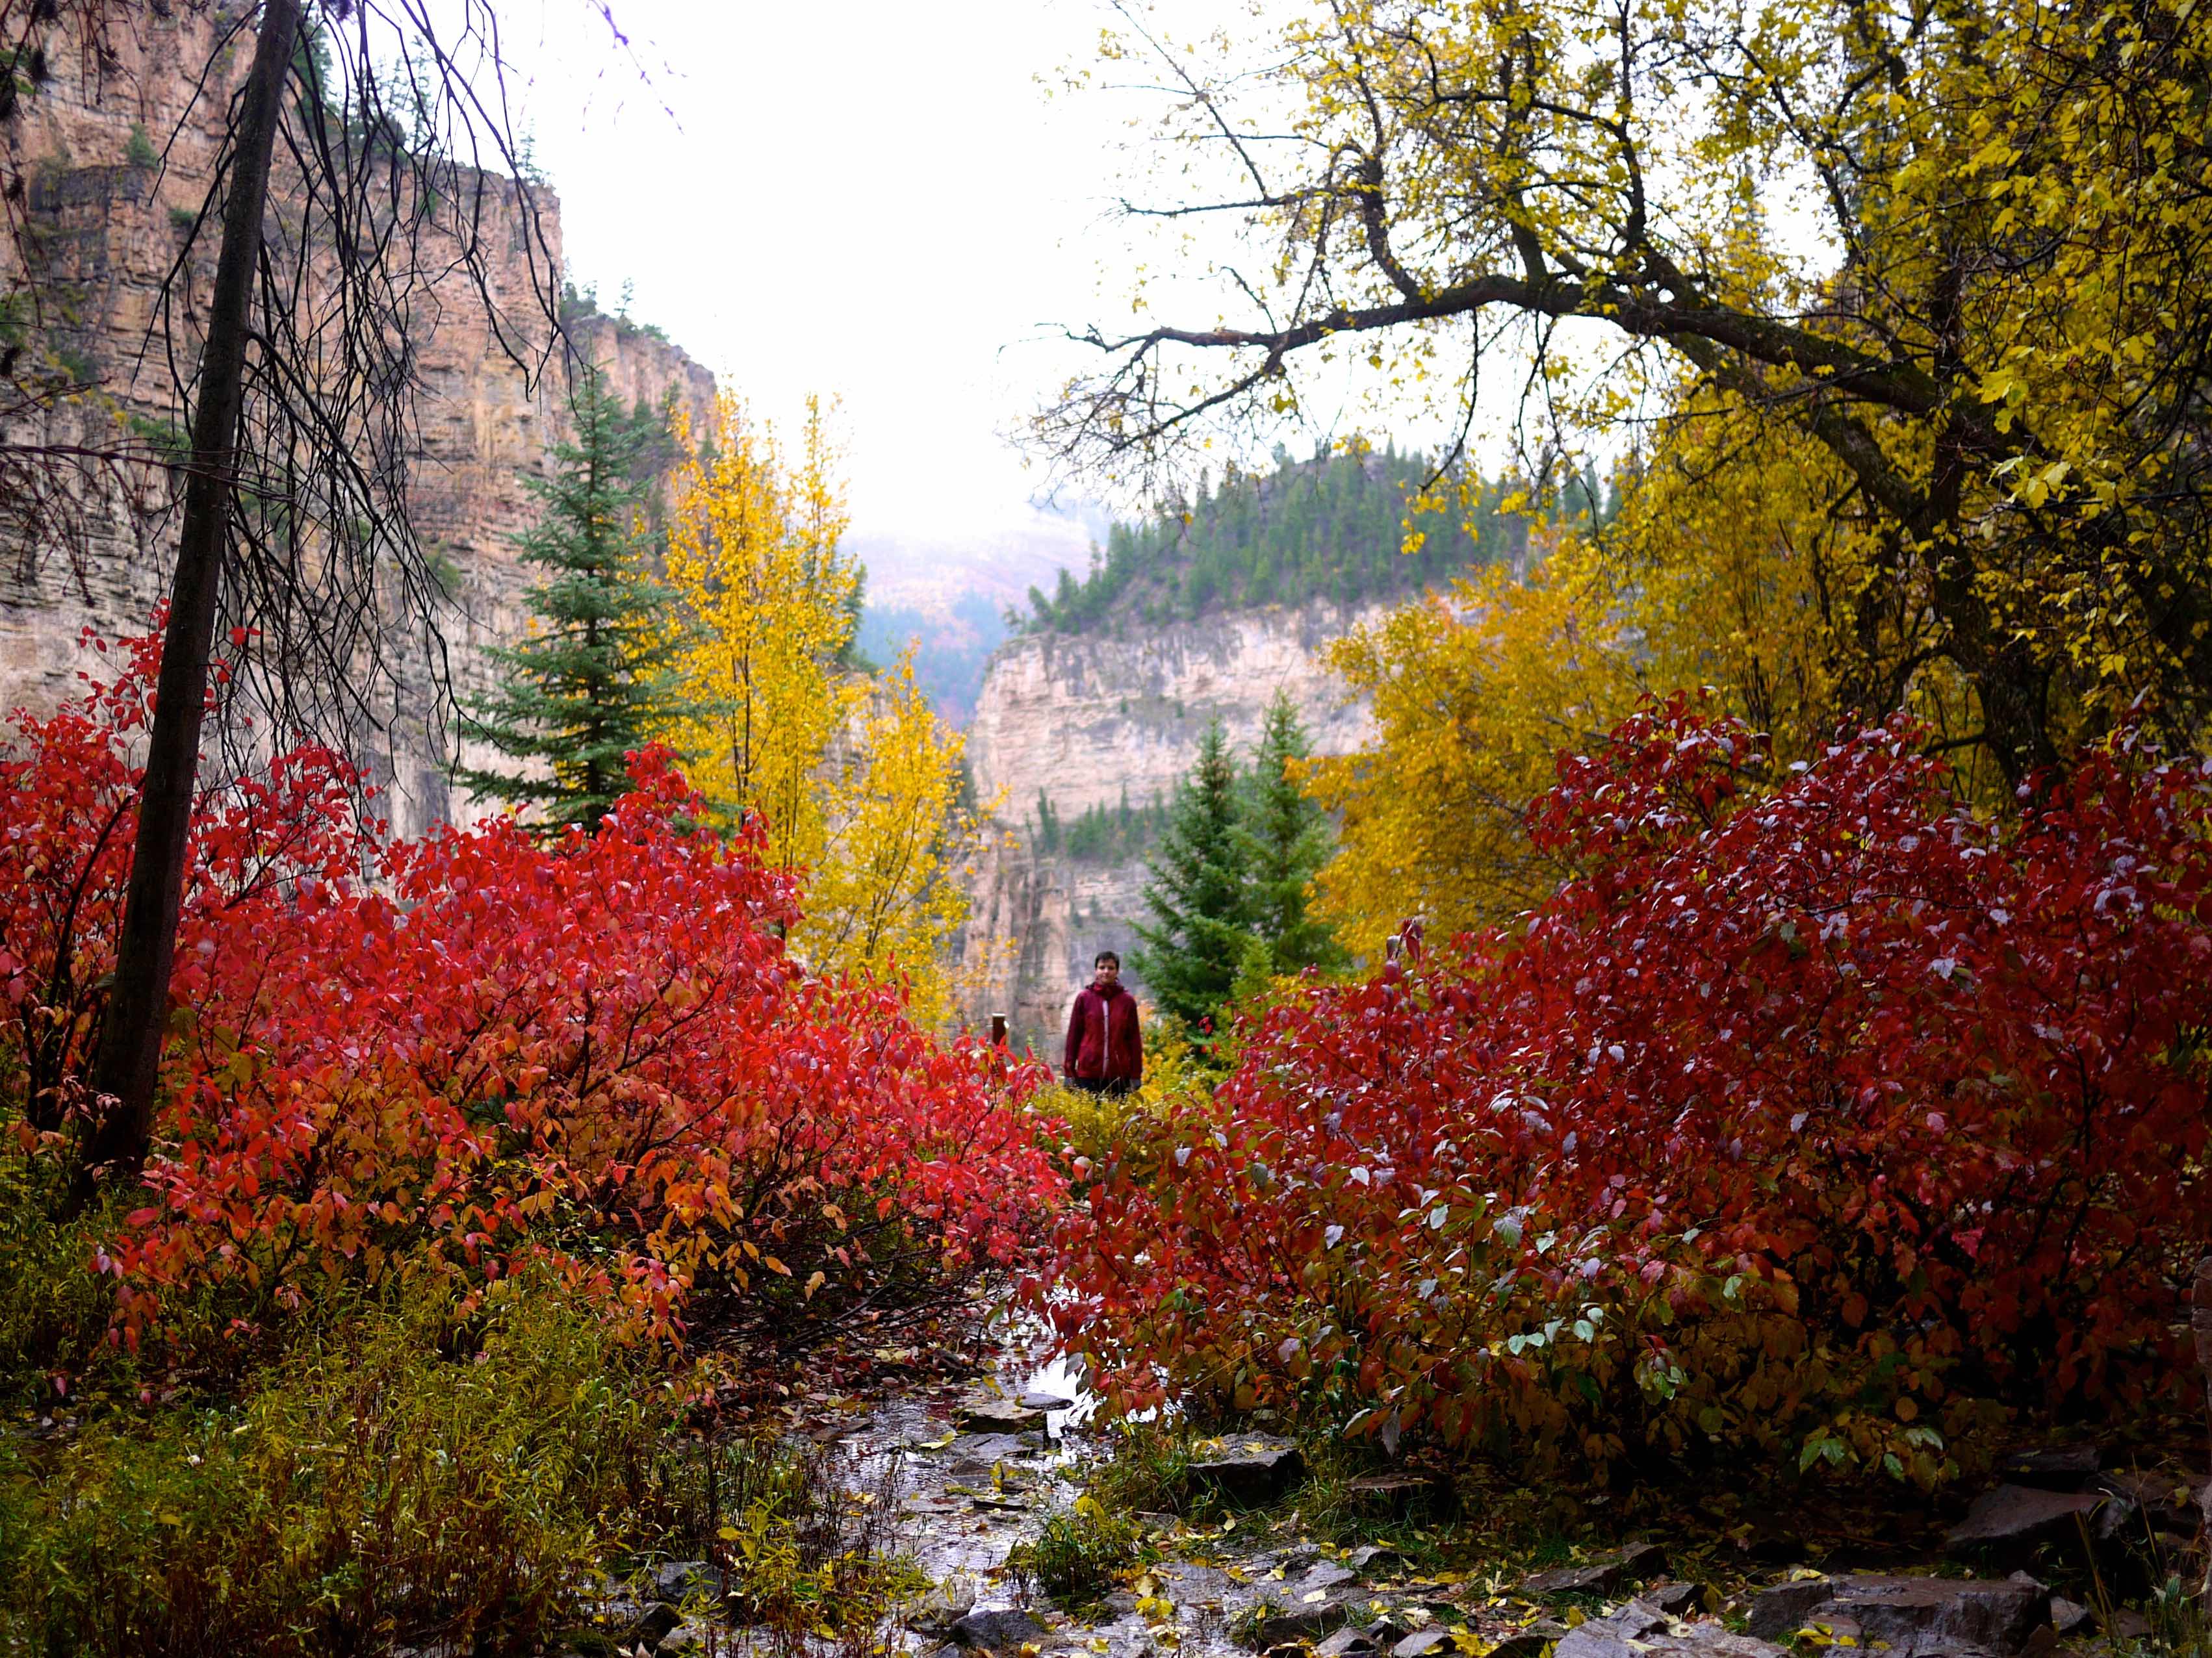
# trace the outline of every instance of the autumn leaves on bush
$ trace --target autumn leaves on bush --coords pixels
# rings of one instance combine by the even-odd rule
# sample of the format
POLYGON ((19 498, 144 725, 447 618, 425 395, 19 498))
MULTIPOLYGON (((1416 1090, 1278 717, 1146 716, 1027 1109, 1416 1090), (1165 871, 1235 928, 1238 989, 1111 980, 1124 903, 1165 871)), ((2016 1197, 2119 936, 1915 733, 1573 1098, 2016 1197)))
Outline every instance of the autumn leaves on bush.
MULTIPOLYGON (((307 748, 209 797, 198 818, 179 941, 159 1154, 143 1173, 148 1190, 92 1264, 117 1284, 119 1332, 137 1340, 179 1291, 234 1291, 242 1316, 270 1315, 327 1282, 429 1265, 478 1284, 532 1263, 560 1274, 641 1329, 673 1335, 701 1306, 732 1322, 867 1297, 892 1308, 976 1264, 1012 1260, 1060 1189, 1019 1108, 1037 1072, 969 1044, 940 1044, 908 1021, 896 988, 803 976, 779 942, 798 915, 792 878, 765 867, 751 833, 725 840, 692 824, 699 803, 658 752, 636 757, 634 789, 595 835, 536 841, 510 817, 394 843, 356 815, 356 780, 336 756, 307 748)), ((49 720, 16 717, 16 753, 0 767, 0 961, 28 1154, 68 1157, 123 892, 137 781, 128 748, 148 714, 155 649, 132 641, 120 675, 49 720)))
MULTIPOLYGON (((1516 927, 1419 951, 1361 981, 1307 985, 1243 1031, 1234 1071, 1215 1090, 1188 1090, 1103 1159, 1062 1159, 1056 1126, 1027 1108, 1040 1069, 916 1028, 896 985, 807 977, 781 950, 798 903, 748 833, 716 836, 662 755, 637 756, 635 788, 595 835, 533 841, 510 818, 396 843, 357 816, 356 779, 331 754, 306 749, 209 795, 196 832, 157 1154, 89 1267, 114 1285, 118 1339, 158 1341, 174 1297, 216 1294, 246 1318, 275 1317, 324 1284, 428 1267, 468 1286, 529 1268, 563 1278, 627 1330, 665 1338, 925 1298, 986 1264, 1014 1268, 1115 1403, 1291 1409, 1355 1431, 1587 1463, 1740 1455, 1940 1480, 1960 1436, 2006 1407, 2063 1407, 2166 1388, 2182 1275, 2212 1236, 2200 1182, 2212 994, 2212 778, 2124 738, 2092 752, 1996 827, 1962 805, 1903 723, 1861 732, 1776 775, 1751 732, 1683 700, 1636 714, 1596 753, 1564 756, 1528 830, 1573 875, 1516 927)), ((21 715, 0 778, 0 961, 19 1156, 67 1161, 119 904, 154 647, 133 641, 116 677, 49 720, 21 715)))
POLYGON ((2079 757, 2069 778, 1997 829, 1962 807, 1903 723, 1863 732, 1776 779, 1750 732, 1681 701, 1632 716, 1590 757, 1564 756, 1529 832, 1577 873, 1518 926, 1273 1010, 1213 1100, 1193 1100, 1103 1168, 1062 1226, 1048 1302, 1061 1330, 1125 1405, 1180 1397, 1226 1409, 1296 1406, 1381 1435, 1605 1465, 1734 1455, 1941 1479, 1956 1436, 2007 1407, 2105 1406, 2180 1381, 2172 1337, 2182 1284, 2212 1231, 2200 1177, 2207 1131, 2204 1042, 2212 1014, 2212 777, 2121 741, 2079 757))

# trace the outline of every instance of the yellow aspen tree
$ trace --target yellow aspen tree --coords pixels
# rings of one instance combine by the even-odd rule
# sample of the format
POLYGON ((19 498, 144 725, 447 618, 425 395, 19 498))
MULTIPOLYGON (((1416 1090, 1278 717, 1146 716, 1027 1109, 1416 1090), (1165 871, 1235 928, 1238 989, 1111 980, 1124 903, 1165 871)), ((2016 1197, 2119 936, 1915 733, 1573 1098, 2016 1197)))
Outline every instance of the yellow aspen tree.
POLYGON ((933 1024, 950 1016, 953 987, 943 947, 965 921, 969 901, 960 878, 981 837, 977 815, 962 802, 963 736, 940 721, 915 680, 911 647, 893 666, 877 677, 830 769, 826 794, 827 843, 809 890, 805 919, 793 938, 793 949, 817 969, 906 976, 917 1017, 933 1024))
POLYGON ((1541 900, 1563 872, 1535 853, 1522 830, 1525 805, 1553 780, 1556 752, 1599 736, 1634 701, 1643 688, 1611 596, 1582 545, 1567 544, 1518 580, 1499 566, 1352 632, 1330 647, 1330 664, 1373 707, 1376 737, 1358 753, 1303 762, 1297 772, 1308 793, 1341 819, 1338 850, 1316 879, 1316 909, 1350 948, 1372 955, 1405 916, 1421 914, 1437 937, 1502 921, 1541 900))
MULTIPOLYGON (((787 471, 772 428, 754 421, 734 395, 720 395, 708 444, 677 472, 669 532, 668 580, 679 601, 677 692, 664 737, 684 756, 691 780, 728 823, 757 811, 767 819, 770 860, 781 867, 812 866, 827 839, 822 776, 830 745, 856 708, 864 689, 838 662, 852 634, 860 566, 839 550, 846 514, 818 406, 811 404, 799 466, 787 471)), ((679 442, 690 448, 690 432, 679 426, 679 442)))
POLYGON ((976 817, 961 805, 963 739, 939 720, 914 679, 911 655, 877 677, 847 665, 860 592, 861 568, 841 546, 848 520, 836 450, 820 402, 810 399, 796 457, 787 459, 773 430, 727 393, 718 399, 710 439, 677 473, 669 537, 668 585, 677 597, 674 695, 663 735, 684 757, 689 775, 726 824, 757 811, 766 822, 769 861, 802 874, 804 916, 788 943, 795 957, 816 973, 905 977, 919 1017, 935 1023, 951 1010, 946 945, 967 917, 960 868, 976 842, 976 817))

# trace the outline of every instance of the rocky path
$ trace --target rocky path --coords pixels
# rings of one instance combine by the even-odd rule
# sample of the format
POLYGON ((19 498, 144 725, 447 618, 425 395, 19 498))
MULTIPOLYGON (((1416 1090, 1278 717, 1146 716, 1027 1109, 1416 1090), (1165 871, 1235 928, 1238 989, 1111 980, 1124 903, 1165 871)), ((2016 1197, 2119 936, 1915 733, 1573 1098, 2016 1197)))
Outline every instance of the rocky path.
MULTIPOLYGON (((890 1546, 911 1558, 929 1583, 872 1643, 819 1643, 821 1658, 860 1653, 955 1658, 964 1650, 1012 1658, 1780 1658, 1835 1651, 1885 1653, 1891 1658, 2045 1658, 2061 1650, 2124 1654, 2149 1630, 2142 1615, 2107 1603, 2100 1617, 2008 1563, 2040 1561, 2074 1534, 2123 1546, 2136 1530, 2163 1543, 2166 1557, 2192 1559, 2212 1497, 2203 1479, 2104 1472, 2092 1447, 2016 1460, 1951 1533, 1951 1555, 1886 1575, 1784 1566, 1717 1586, 1687 1555, 1682 1578, 1672 1575, 1666 1541, 1644 1541, 1502 1583, 1494 1575, 1428 1570, 1382 1543, 1341 1549, 1301 1534, 1293 1500, 1304 1472, 1291 1442, 1251 1433, 1201 1444, 1203 1473, 1238 1506, 1277 1504, 1203 1527, 1168 1515, 1143 1515, 1150 1562, 1080 1613, 1056 1608, 1009 1568, 1010 1556, 1080 1497, 1087 1465, 1107 1453, 1069 1376, 1012 1351, 979 1385, 908 1393, 847 1408, 811 1436, 842 1448, 854 1502, 894 1505, 890 1546)), ((599 1651, 702 1658, 776 1649, 766 1637, 730 1629, 712 1615, 681 1619, 675 1606, 698 1581, 682 1566, 661 1569, 664 1606, 624 1603, 611 1623, 622 1634, 599 1651)), ((1374 1481, 1384 1502, 1416 1480, 1374 1481)))

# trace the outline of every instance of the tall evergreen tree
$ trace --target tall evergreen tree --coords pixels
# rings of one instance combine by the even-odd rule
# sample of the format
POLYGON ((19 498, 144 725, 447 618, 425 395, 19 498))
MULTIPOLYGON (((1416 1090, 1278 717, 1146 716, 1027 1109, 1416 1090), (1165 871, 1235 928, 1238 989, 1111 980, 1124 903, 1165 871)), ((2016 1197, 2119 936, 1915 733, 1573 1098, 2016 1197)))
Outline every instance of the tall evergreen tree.
POLYGON ((1237 834, 1246 872, 1249 920, 1253 931, 1267 945, 1274 973, 1295 973, 1310 965, 1333 970, 1345 960, 1329 928, 1307 914, 1307 886, 1329 853, 1330 829, 1322 809, 1303 793, 1290 774, 1292 762, 1307 757, 1310 740, 1288 694, 1279 689, 1268 709, 1249 784, 1249 799, 1237 834))
POLYGON ((1162 1006, 1195 1038, 1201 1038, 1228 999, 1249 936, 1244 853, 1240 836, 1241 792, 1224 731, 1217 720, 1205 732, 1193 769, 1178 788, 1162 844, 1149 862, 1151 878, 1144 895, 1154 924, 1135 928, 1143 945, 1132 962, 1162 1006))
POLYGON ((640 462, 652 425, 625 411, 596 364, 585 364, 572 391, 574 438, 555 447, 553 475, 527 481, 544 508, 536 525, 516 542, 520 559, 544 574, 526 596, 530 610, 542 625, 521 643, 490 653, 504 682, 493 693, 469 699, 462 734, 529 767, 526 772, 456 768, 455 778, 479 796, 543 808, 543 822, 556 829, 574 823, 592 830, 629 785, 624 755, 647 744, 666 678, 668 594, 645 568, 644 513, 648 483, 640 462))

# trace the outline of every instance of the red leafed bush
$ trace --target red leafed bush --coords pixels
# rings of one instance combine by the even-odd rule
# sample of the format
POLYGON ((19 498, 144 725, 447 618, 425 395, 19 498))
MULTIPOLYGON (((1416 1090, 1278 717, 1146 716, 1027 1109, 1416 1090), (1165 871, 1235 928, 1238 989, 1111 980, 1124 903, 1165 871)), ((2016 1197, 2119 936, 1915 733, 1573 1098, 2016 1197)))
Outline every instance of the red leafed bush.
MULTIPOLYGON (((485 1276, 547 1258, 662 1330, 709 1312, 720 1323, 827 1315, 861 1297, 888 1311, 942 1289, 945 1272, 1021 1255, 1059 1192, 1019 1102, 1039 1078, 975 1046, 944 1047, 909 1023, 895 988, 809 980, 783 956, 779 932, 797 917, 788 878, 763 867, 754 839, 729 841, 688 826, 698 804, 661 754, 639 756, 635 788, 597 833, 542 845, 507 819, 394 844, 355 815, 356 778, 327 751, 306 748, 206 797, 198 815, 173 993, 177 1008, 149 1197, 100 1255, 135 1332, 173 1287, 229 1284, 283 1305, 331 1275, 378 1275, 405 1260, 485 1276)), ((122 677, 47 721, 16 714, 15 754, 0 764, 0 968, 13 1026, 0 1058, 22 1101, 25 1144, 67 1156, 122 901, 137 776, 126 750, 148 706, 155 649, 134 641, 122 677)))
POLYGON ((2007 1406, 2065 1411, 2172 1385, 2183 1276, 2212 1239, 2212 1195, 2203 1189, 2212 957, 2212 774, 2118 744, 2082 756, 2063 786, 2001 828, 1975 817, 1902 725, 1864 732, 1762 789, 1757 740, 1680 701, 1625 722, 1600 754, 1565 757, 1531 828, 1582 872, 1511 936, 1495 937, 1271 1011, 1213 1101, 1186 1108, 1096 1182, 1062 1225, 1058 1296, 1038 1292, 1121 1403, 1301 1404, 1384 1433, 1589 1461, 1742 1449, 1938 1479, 1952 1467, 1948 1440, 2007 1406))

